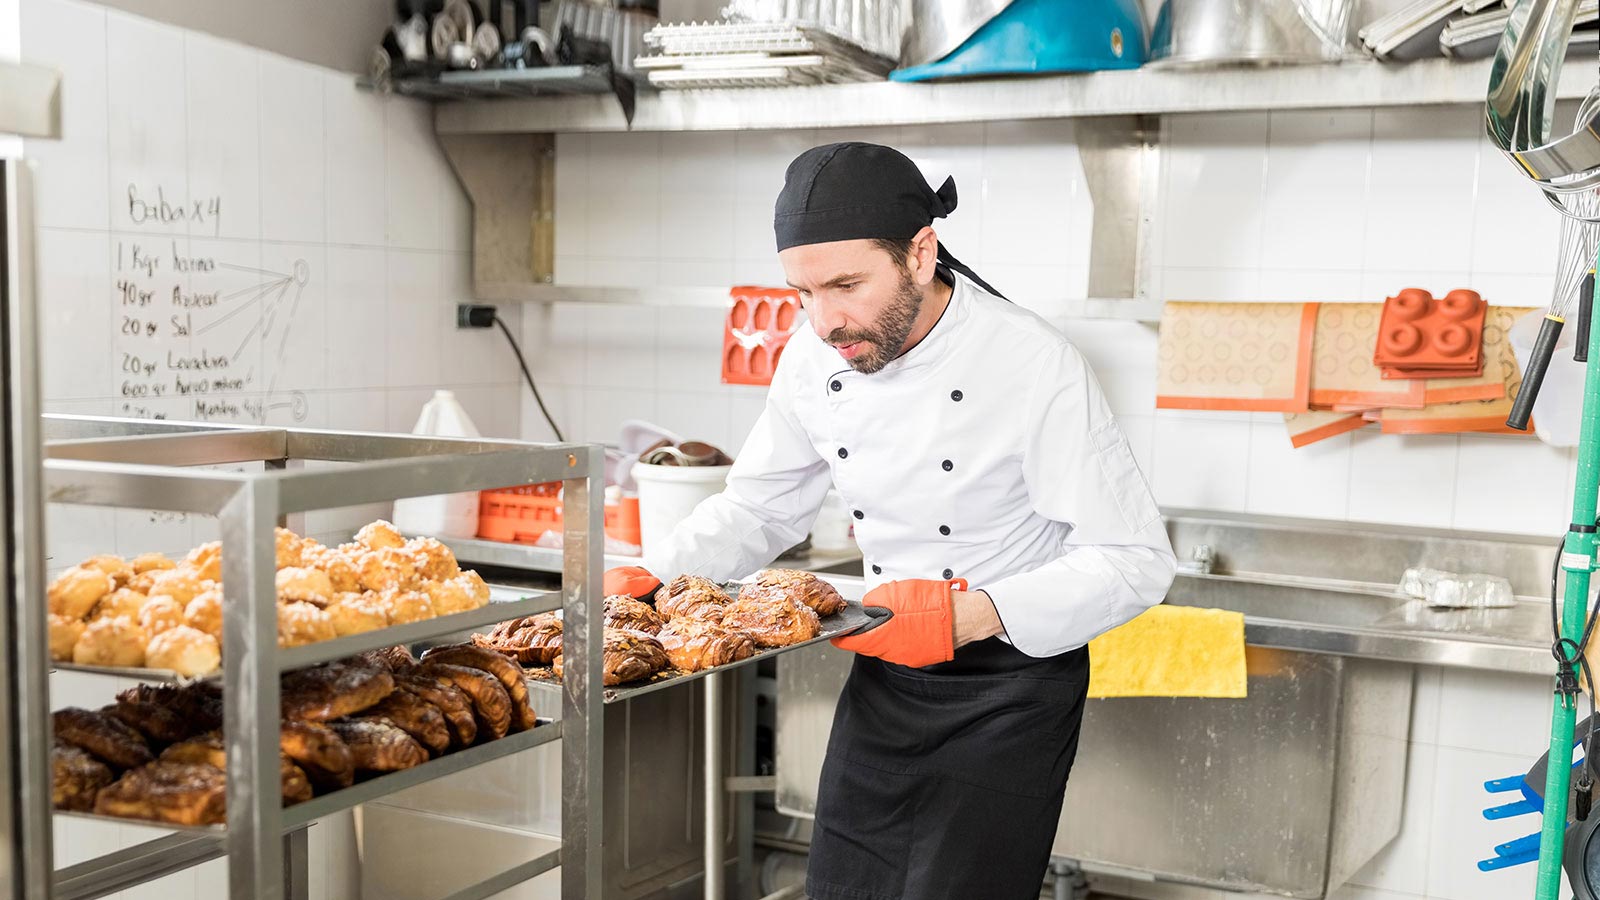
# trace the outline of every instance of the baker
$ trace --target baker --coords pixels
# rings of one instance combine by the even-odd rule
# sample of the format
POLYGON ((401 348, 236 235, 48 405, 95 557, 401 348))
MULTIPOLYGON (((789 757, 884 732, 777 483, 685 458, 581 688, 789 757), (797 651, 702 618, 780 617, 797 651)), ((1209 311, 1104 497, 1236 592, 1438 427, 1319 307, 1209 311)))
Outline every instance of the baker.
POLYGON ((1175 576, 1175 558, 1156 505, 1092 372, 1073 345, 1039 316, 1012 304, 943 247, 930 224, 957 207, 953 178, 933 191, 910 159, 889 147, 853 142, 814 147, 791 162, 775 211, 776 248, 789 285, 798 291, 811 326, 792 337, 772 380, 765 407, 719 495, 703 502, 641 566, 608 571, 605 591, 642 596, 681 572, 728 580, 750 575, 805 538, 832 482, 849 508, 867 569, 863 605, 885 617, 869 631, 833 641, 857 655, 840 699, 822 773, 806 890, 813 900, 1029 900, 1038 898, 1077 745, 1088 679, 1088 641, 1161 601, 1175 576))

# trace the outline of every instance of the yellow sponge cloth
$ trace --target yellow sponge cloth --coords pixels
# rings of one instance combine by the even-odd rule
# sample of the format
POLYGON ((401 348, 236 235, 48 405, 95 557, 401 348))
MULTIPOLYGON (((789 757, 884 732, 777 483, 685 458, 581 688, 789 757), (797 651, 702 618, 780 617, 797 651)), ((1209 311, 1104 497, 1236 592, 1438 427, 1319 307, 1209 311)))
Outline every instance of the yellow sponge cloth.
POLYGON ((1161 697, 1242 698, 1248 696, 1243 614, 1231 611, 1162 605, 1156 606, 1127 623, 1090 641, 1091 674, 1088 696, 1092 698, 1161 697))

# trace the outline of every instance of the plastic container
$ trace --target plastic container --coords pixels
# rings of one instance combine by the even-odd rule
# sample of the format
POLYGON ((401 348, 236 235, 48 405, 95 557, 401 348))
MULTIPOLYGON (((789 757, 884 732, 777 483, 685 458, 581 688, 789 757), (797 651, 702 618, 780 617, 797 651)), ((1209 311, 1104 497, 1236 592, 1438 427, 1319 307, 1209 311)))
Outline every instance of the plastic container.
MULTIPOLYGON (((562 502, 559 481, 480 492, 477 536, 487 540, 528 544, 535 544, 548 531, 561 529, 563 524, 562 502)), ((622 495, 615 504, 607 502, 604 509, 605 531, 609 537, 635 546, 640 543, 639 501, 637 497, 622 495)))
POLYGON ((674 529, 704 500, 723 491, 731 466, 680 467, 637 463, 631 471, 638 487, 641 545, 646 554, 669 537, 674 529))
MULTIPOLYGON (((477 534, 479 521, 479 492, 466 492, 456 494, 403 498, 395 502, 391 521, 403 534, 441 537, 470 538, 477 534)), ((444 437, 476 438, 481 434, 450 390, 438 390, 424 406, 412 434, 444 437)))
MULTIPOLYGON (((1574 334, 1577 330, 1575 322, 1569 321, 1562 332, 1538 393, 1533 410, 1532 421, 1535 433, 1545 443, 1559 447, 1572 447, 1578 444, 1586 369, 1586 365, 1573 359, 1574 334)), ((1524 375, 1545 313, 1543 308, 1523 315, 1509 329, 1509 339, 1520 370, 1524 375)))

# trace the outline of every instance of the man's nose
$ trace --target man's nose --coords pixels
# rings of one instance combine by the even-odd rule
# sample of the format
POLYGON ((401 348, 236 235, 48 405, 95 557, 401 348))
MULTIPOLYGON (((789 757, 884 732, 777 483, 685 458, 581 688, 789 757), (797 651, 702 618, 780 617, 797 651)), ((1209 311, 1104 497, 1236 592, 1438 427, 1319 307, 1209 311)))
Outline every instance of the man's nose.
POLYGON ((835 331, 846 325, 845 318, 840 310, 833 304, 813 296, 812 302, 806 305, 806 312, 817 335, 825 340, 835 331))

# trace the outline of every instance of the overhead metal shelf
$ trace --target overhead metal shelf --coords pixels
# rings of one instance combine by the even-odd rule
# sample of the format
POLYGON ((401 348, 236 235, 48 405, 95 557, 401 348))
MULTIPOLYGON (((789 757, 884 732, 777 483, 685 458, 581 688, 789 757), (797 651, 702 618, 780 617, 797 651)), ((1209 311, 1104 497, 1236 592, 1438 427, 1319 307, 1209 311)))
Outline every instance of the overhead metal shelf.
MULTIPOLYGON (((436 130, 442 134, 710 131, 912 125, 1038 119, 1296 109, 1478 104, 1484 101, 1491 61, 1432 60, 1395 65, 1364 60, 1325 65, 1178 70, 1150 69, 926 84, 876 83, 761 89, 640 92, 630 126, 615 98, 600 96, 462 101, 437 107, 436 130)), ((1580 99, 1595 81, 1592 60, 1568 61, 1558 98, 1580 99)))

